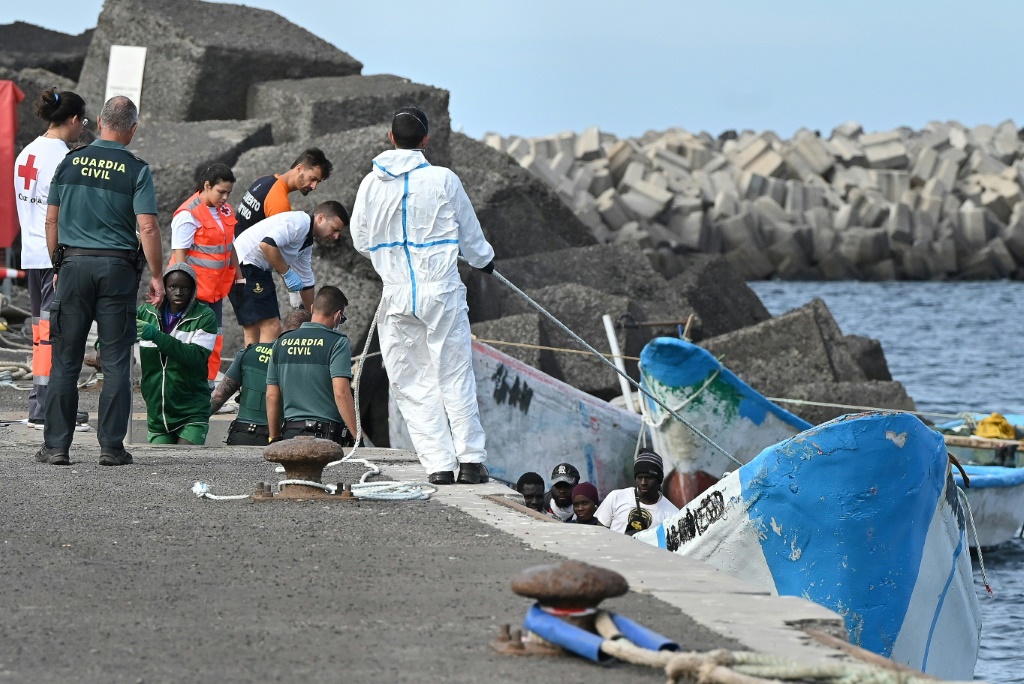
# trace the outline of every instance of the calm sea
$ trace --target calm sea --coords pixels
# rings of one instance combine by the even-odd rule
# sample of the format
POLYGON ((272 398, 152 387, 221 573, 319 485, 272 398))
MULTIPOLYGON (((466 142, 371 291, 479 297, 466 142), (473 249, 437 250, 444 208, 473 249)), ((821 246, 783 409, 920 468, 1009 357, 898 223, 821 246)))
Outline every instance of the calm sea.
MULTIPOLYGON (((843 332, 868 336, 881 340, 893 379, 902 382, 920 410, 954 414, 965 410, 1024 414, 1024 283, 1008 282, 945 283, 777 282, 751 282, 751 286, 774 316, 818 298, 825 301, 843 332)), ((985 554, 984 561, 995 596, 989 596, 982 585, 979 563, 974 561, 976 584, 983 620, 981 647, 975 678, 1004 683, 1022 682, 1021 655, 1024 650, 1024 541, 1017 541, 985 554)))

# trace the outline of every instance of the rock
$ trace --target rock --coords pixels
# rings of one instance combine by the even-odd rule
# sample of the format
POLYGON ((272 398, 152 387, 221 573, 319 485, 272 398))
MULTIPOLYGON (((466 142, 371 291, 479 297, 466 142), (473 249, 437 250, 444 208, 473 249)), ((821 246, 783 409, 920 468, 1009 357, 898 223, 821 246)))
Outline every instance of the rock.
POLYGON ((844 335, 846 346, 854 360, 864 373, 867 380, 872 381, 891 381, 892 377, 880 341, 872 338, 852 334, 844 335))
POLYGON ((88 103, 98 103, 104 97, 110 45, 140 45, 148 47, 141 108, 142 116, 170 121, 225 120, 245 118, 248 89, 254 83, 285 78, 291 79, 359 74, 362 64, 337 48, 273 12, 240 5, 186 0, 106 0, 85 59, 78 88, 88 103))
POLYGON ((849 406, 849 408, 781 403, 783 407, 815 425, 846 414, 861 413, 860 406, 892 410, 913 411, 917 408, 901 383, 893 381, 848 381, 846 382, 816 382, 791 385, 784 393, 785 398, 849 406))
MULTIPOLYGON (((255 120, 223 121, 141 123, 129 150, 150 164, 157 193, 158 209, 165 220, 163 224, 169 236, 170 216, 177 207, 195 191, 198 176, 213 163, 223 163, 233 167, 242 155, 251 149, 272 144, 270 122, 255 120)), ((238 182, 233 192, 234 200, 240 199, 249 183, 238 182)), ((288 168, 285 163, 280 170, 288 168)))
MULTIPOLYGON (((74 90, 75 84, 70 80, 52 72, 36 68, 27 68, 16 71, 0 66, 0 80, 12 80, 26 96, 17 107, 18 126, 15 141, 15 151, 18 152, 40 135, 46 132, 49 125, 35 114, 35 105, 41 93, 45 90, 55 87, 60 91, 74 90)), ((86 102, 86 112, 90 113, 98 110, 89 108, 90 103, 86 102)))
POLYGON ((552 191, 531 177, 510 158, 460 133, 453 132, 450 139, 451 167, 460 177, 472 202, 487 238, 494 248, 498 259, 597 244, 590 231, 552 191))
POLYGON ((527 345, 551 346, 544 332, 540 315, 535 312, 508 316, 498 319, 476 323, 471 326, 474 337, 484 344, 489 344, 503 353, 544 372, 554 371, 556 365, 552 351, 529 347, 498 344, 494 341, 508 342, 527 345))
POLYGON ((712 255, 696 255, 683 272, 669 281, 668 290, 681 300, 685 300, 701 320, 702 337, 693 336, 693 340, 717 336, 768 320, 772 317, 757 296, 725 258, 712 255))
MULTIPOLYGON (((0 67, 14 71, 26 69, 39 69, 48 71, 73 82, 78 81, 94 29, 89 29, 78 35, 70 35, 19 21, 10 24, 0 25, 0 67)), ((93 103, 86 100, 87 106, 92 105, 95 112, 103 103, 93 103)))
POLYGON ((726 258, 728 262, 743 280, 761 280, 769 278, 775 271, 775 266, 765 253, 754 244, 745 244, 727 253, 726 258))
POLYGON ((701 346, 717 357, 721 357, 724 364, 745 381, 766 396, 783 396, 792 385, 819 382, 865 381, 865 373, 857 364, 847 347, 846 341, 823 301, 815 299, 807 305, 760 323, 701 342, 701 346))
MULTIPOLYGON (((615 295, 574 283, 565 283, 526 292, 530 297, 594 348, 606 353, 609 347, 601 316, 608 314, 615 322, 624 317, 636 321, 645 319, 643 312, 627 297, 615 295)), ((555 367, 549 374, 579 389, 604 399, 610 399, 620 393, 618 375, 593 355, 568 352, 553 352, 555 367)), ((619 329, 616 334, 622 354, 636 358, 651 334, 645 329, 619 329)), ((552 347, 571 350, 583 350, 578 343, 547 319, 543 319, 541 326, 552 347)), ((520 299, 509 303, 509 309, 517 314, 535 311, 520 299)), ((626 360, 626 371, 633 378, 638 373, 636 361, 626 360)))
POLYGON ((275 141, 279 143, 294 141, 303 142, 322 135, 380 124, 390 124, 395 111, 406 106, 417 106, 427 114, 430 132, 430 141, 427 150, 436 154, 430 161, 449 166, 448 143, 450 131, 448 91, 389 74, 365 75, 280 80, 253 84, 248 93, 247 118, 272 120, 275 141))

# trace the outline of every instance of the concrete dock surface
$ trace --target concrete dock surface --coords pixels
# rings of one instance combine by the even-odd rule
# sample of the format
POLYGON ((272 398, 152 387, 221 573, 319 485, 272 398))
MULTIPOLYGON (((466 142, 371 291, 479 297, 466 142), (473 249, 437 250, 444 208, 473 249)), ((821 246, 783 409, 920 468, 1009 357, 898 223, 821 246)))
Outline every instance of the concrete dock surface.
MULTIPOLYGON (((47 466, 32 460, 43 434, 17 422, 0 429, 0 638, 0 682, 353 681, 369 676, 394 681, 665 681, 662 671, 627 665, 600 667, 576 658, 504 657, 488 648, 503 623, 519 628, 530 602, 510 591, 510 577, 528 567, 573 558, 621 572, 631 584, 630 594, 601 604, 677 640, 685 650, 752 649, 789 656, 806 663, 841 662, 851 657, 809 637, 804 627, 844 635, 843 621, 837 614, 802 599, 775 596, 706 566, 601 529, 547 522, 524 512, 502 495, 512 492, 498 483, 444 487, 427 502, 358 503, 214 501, 198 498, 190 491, 196 480, 208 483, 215 494, 249 494, 255 482, 280 480, 258 448, 130 446, 135 465, 102 468, 94 431, 76 433, 71 466, 47 466)), ((411 453, 366 449, 389 479, 423 480, 425 475, 411 453)), ((326 472, 325 482, 357 481, 364 468, 347 464, 326 472)), ((19 396, 5 389, 0 395, 4 419, 21 419, 19 396)), ((217 416, 212 434, 222 434, 230 416, 217 416)))

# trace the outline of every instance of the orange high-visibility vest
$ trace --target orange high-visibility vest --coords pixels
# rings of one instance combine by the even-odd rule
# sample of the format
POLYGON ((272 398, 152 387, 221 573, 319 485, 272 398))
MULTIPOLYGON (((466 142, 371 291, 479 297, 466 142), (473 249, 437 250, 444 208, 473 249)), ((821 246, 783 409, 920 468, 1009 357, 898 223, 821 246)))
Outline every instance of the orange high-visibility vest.
POLYGON ((235 272, 231 265, 231 259, 234 230, 237 221, 228 202, 219 209, 222 226, 216 220, 211 213, 213 209, 204 203, 197 192, 180 206, 174 213, 174 216, 183 211, 189 211, 199 224, 192 245, 187 252, 186 262, 195 270, 197 278, 197 299, 205 302, 214 303, 226 297, 230 291, 235 279, 235 272))

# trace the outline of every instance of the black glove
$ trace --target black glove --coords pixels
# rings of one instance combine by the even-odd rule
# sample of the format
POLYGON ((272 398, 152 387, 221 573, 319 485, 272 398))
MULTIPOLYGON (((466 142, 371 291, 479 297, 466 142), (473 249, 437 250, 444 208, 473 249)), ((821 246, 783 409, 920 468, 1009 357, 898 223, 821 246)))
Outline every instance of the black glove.
POLYGON ((477 269, 487 274, 492 274, 494 270, 494 264, 493 260, 481 268, 477 269))

